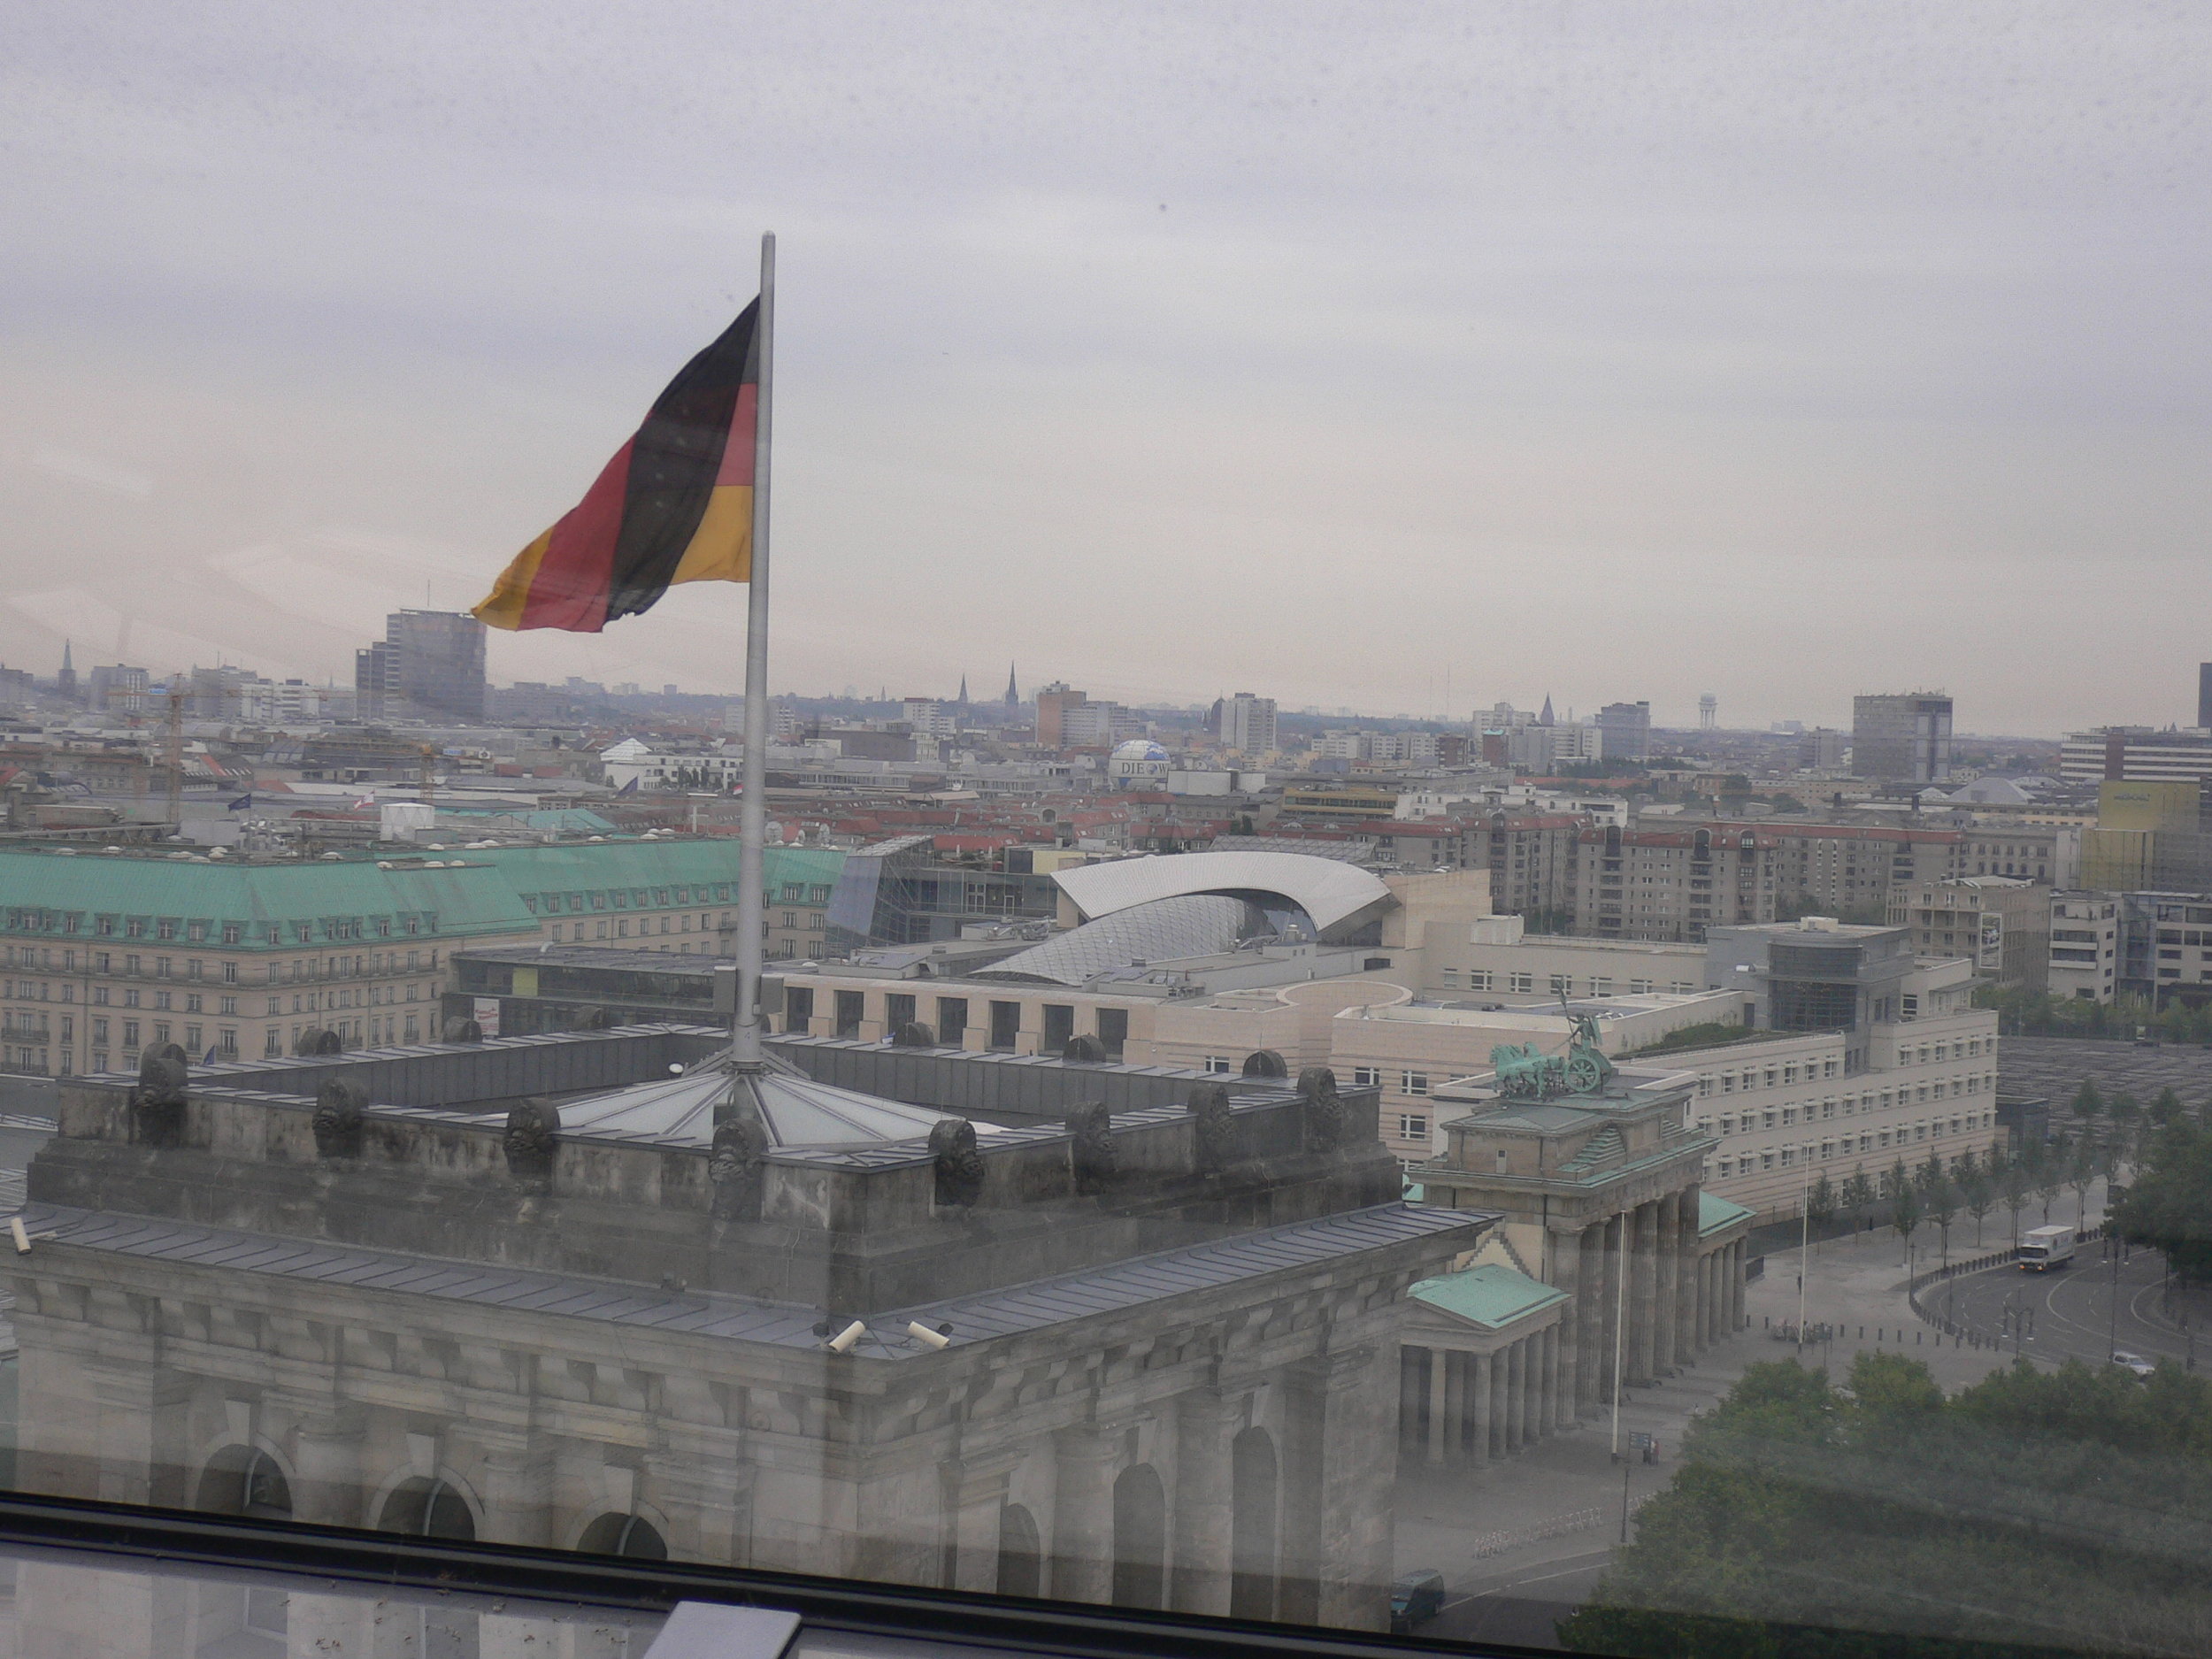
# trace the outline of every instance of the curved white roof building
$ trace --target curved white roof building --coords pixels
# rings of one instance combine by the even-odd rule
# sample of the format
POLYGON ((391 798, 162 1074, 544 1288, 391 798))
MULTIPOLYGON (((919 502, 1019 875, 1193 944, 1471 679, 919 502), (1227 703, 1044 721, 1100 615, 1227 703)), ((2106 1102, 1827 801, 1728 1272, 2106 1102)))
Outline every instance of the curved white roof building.
POLYGON ((1339 860, 1282 852, 1227 851, 1148 856, 1073 868, 1056 872, 1054 878, 1087 921, 1164 899, 1197 895, 1222 895, 1282 909, 1281 901, 1306 913, 1325 941, 1343 940, 1380 917, 1395 902, 1386 885, 1372 873, 1339 860))

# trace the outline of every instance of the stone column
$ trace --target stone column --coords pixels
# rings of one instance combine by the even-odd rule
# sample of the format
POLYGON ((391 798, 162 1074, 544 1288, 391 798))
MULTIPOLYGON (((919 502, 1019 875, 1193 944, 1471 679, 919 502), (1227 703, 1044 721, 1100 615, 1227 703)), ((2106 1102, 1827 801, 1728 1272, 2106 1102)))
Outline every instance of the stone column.
MULTIPOLYGON (((1276 1373, 1281 1399, 1282 1432, 1278 1448, 1280 1514, 1275 1617, 1286 1623, 1318 1623, 1324 1509, 1329 1498, 1324 1485, 1324 1432, 1325 1425, 1327 1359, 1317 1356, 1283 1368, 1276 1373)), ((1442 1419, 1440 1391, 1432 1401, 1432 1409, 1442 1419)), ((1445 1427, 1444 1455, 1449 1459, 1448 1426, 1445 1427)), ((1437 1362, 1441 1365, 1448 1358, 1440 1349, 1437 1362)))
POLYGON ((1440 1464, 1446 1460, 1450 1442, 1445 1404, 1448 1389, 1448 1355, 1443 1348, 1428 1349, 1429 1371, 1427 1426, 1428 1461, 1432 1464, 1440 1464))
POLYGON ((1486 1426, 1491 1457, 1502 1460, 1509 1452, 1507 1426, 1511 1392, 1510 1348, 1502 1347, 1491 1356, 1492 1387, 1490 1393, 1490 1410, 1486 1426))
POLYGON ((1102 1604, 1111 1601, 1112 1543, 1111 1469, 1121 1449, 1119 1433, 1087 1424, 1061 1431, 1055 1438, 1056 1479, 1051 1548, 1050 1594, 1059 1600, 1102 1604))
POLYGON ((1494 1355, 1481 1354, 1471 1356, 1474 1371, 1472 1398, 1467 1431, 1467 1442, 1471 1462, 1478 1465, 1486 1464, 1491 1457, 1490 1426, 1493 1408, 1494 1355))
POLYGON ((1695 1271, 1694 1298, 1692 1309, 1694 1351, 1701 1352, 1709 1342, 1709 1256, 1701 1252, 1694 1258, 1695 1271))
POLYGON ((361 1526, 365 1482, 360 1459, 364 1426, 359 1410, 339 1409, 301 1414, 293 1450, 297 1479, 292 1486, 293 1517, 303 1523, 337 1526, 361 1526))
POLYGON ((1543 1333, 1541 1378, 1538 1398, 1539 1408, 1538 1426, 1540 1436, 1550 1436, 1561 1422, 1561 1386, 1562 1352, 1566 1327, 1563 1322, 1549 1328, 1543 1333))
POLYGON ((1176 1402, 1176 1480, 1172 1495, 1173 1529, 1169 1604, 1174 1611, 1225 1617, 1229 1611, 1233 1516, 1232 1446, 1235 1425, 1230 1405, 1216 1389, 1186 1391, 1176 1402))
POLYGON ((1677 1363, 1686 1366, 1702 1346, 1696 1331, 1696 1273, 1701 1212, 1701 1187, 1694 1182, 1678 1195, 1678 1224, 1679 1291, 1675 1302, 1677 1363))
POLYGON ((1386 1632, 1389 1620, 1389 1591, 1394 1574, 1393 1471, 1382 1451, 1387 1421, 1378 1402, 1387 1402, 1386 1388, 1380 1386, 1394 1359, 1394 1345, 1385 1343, 1339 1350, 1326 1357, 1321 1385, 1320 1521, 1317 1624, 1334 1628, 1386 1632))
POLYGON ((1652 1325, 1653 1375, 1671 1375, 1676 1367, 1677 1303, 1679 1240, 1679 1213, 1676 1194, 1669 1194, 1655 1202, 1652 1325))
POLYGON ((1444 1417, 1447 1426, 1445 1440, 1447 1460, 1455 1463, 1463 1461, 1464 1454, 1467 1382, 1468 1379, 1467 1355, 1458 1351, 1449 1351, 1447 1356, 1444 1417))
POLYGON ((997 1589, 1001 1520, 1010 1474, 1027 1450, 972 1455, 943 1468, 949 1563, 949 1588, 989 1593, 997 1589))
MULTIPOLYGON (((1570 1305, 1558 1328, 1555 1388, 1567 1402, 1563 1408, 1555 1406, 1548 1412, 1548 1427, 1573 1421, 1574 1379, 1578 1359, 1578 1300, 1570 1305)), ((1553 1284, 1578 1297, 1581 1278, 1580 1233, 1554 1236, 1548 1240, 1553 1248, 1555 1266, 1553 1284)))
POLYGON ((1650 1384, 1655 1375, 1655 1314, 1656 1301, 1656 1203, 1646 1202, 1634 1210, 1632 1225, 1630 1262, 1632 1277, 1628 1287, 1629 1316, 1629 1348, 1625 1367, 1629 1382, 1640 1386, 1650 1384))
POLYGON ((1427 1349, 1408 1345, 1401 1348, 1399 1435, 1402 1455, 1418 1447, 1425 1450, 1425 1439, 1420 1412, 1421 1387, 1427 1363, 1427 1349))
POLYGON ((1729 1332, 1732 1336, 1742 1329, 1745 1323, 1745 1270, 1747 1242, 1740 1239, 1730 1247, 1727 1267, 1726 1302, 1729 1309, 1729 1332))
POLYGON ((1509 1455, 1518 1452, 1522 1448, 1525 1409, 1524 1390, 1525 1384, 1525 1344, 1524 1340, 1513 1342, 1506 1352, 1507 1375, 1506 1404, 1503 1425, 1505 1449, 1509 1455))
POLYGON ((1585 1227, 1580 1237, 1575 1310, 1578 1356, 1571 1408, 1575 1416, 1596 1410, 1603 1395, 1605 1369, 1610 1359, 1602 1340, 1606 1224, 1599 1223, 1585 1227))
POLYGON ((1597 1399, 1601 1405, 1613 1401, 1617 1377, 1624 1378, 1625 1373, 1619 1362, 1624 1334, 1620 1329, 1622 1281, 1626 1271, 1625 1248, 1630 1230, 1627 1212, 1617 1213, 1605 1223, 1602 1248, 1603 1276, 1599 1290, 1598 1319, 1601 1346, 1595 1360, 1601 1374, 1597 1399))
POLYGON ((485 1507, 483 1541, 551 1547, 567 1541, 553 1536, 553 1461, 543 1450, 519 1440, 491 1449, 481 1466, 482 1495, 485 1507))

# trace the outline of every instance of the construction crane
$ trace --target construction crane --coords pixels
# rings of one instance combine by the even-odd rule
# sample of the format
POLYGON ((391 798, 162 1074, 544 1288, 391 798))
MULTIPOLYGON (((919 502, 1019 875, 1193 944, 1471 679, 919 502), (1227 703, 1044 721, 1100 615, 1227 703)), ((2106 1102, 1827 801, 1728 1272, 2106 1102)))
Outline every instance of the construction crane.
POLYGON ((434 827, 435 797, 435 784, 434 766, 436 752, 434 747, 428 744, 419 745, 419 792, 420 802, 432 810, 433 817, 430 827, 434 827))

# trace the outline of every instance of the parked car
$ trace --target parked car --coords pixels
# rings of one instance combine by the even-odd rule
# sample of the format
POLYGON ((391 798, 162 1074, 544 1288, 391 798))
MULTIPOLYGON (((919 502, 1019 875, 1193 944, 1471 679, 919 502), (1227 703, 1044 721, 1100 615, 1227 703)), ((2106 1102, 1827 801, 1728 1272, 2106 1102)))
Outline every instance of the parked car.
POLYGON ((1445 1582, 1441 1573, 1433 1570, 1416 1570, 1399 1578, 1393 1585, 1391 1594, 1391 1633, 1409 1633, 1417 1626, 1435 1617, 1442 1609, 1445 1595, 1445 1582))
POLYGON ((2123 1350, 2115 1350, 2110 1356, 2109 1363, 2127 1370, 2139 1378, 2147 1379, 2153 1375, 2155 1370, 2154 1363, 2139 1355, 2123 1350))

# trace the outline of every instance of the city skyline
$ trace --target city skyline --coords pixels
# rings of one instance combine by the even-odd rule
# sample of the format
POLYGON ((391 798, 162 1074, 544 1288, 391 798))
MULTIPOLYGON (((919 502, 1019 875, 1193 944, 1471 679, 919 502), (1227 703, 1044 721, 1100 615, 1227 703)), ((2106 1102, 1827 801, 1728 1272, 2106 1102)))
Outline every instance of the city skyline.
MULTIPOLYGON (((1293 703, 1421 710, 1438 682, 1532 686, 1585 707, 1629 694, 1683 723, 1707 690, 1743 725, 1841 715, 1867 683, 1943 682, 1975 721, 2035 731, 2180 718, 2206 599, 2201 306, 2207 116, 2161 25, 2122 12, 2092 32, 2039 13, 1993 42, 1973 21, 1879 4, 1788 37, 1747 35, 1717 12, 1585 38, 1533 4, 1436 27, 1430 12, 1278 19, 1256 60, 1233 21, 1161 12, 1085 27, 1079 53, 1055 12, 979 37, 853 12, 750 16, 741 34, 749 101, 718 96, 741 47, 718 12, 670 28, 681 55, 580 25, 526 64, 495 49, 488 14, 455 12, 456 50, 418 53, 349 19, 287 15, 215 42, 156 8, 122 8, 91 35, 37 37, 8 69, 18 212, 46 229, 4 257, 11 334, 2 660, 52 659, 66 634, 102 658, 184 664, 259 650, 267 673, 322 680, 396 607, 462 608, 592 475, 669 367, 741 304, 757 229, 782 233, 777 684, 836 683, 854 661, 911 688, 962 639, 1002 646, 1123 701, 1198 701, 1300 664, 1293 703), (649 133, 576 115, 613 64, 671 113, 649 133), (2101 634, 2130 640, 2093 680, 2043 669, 2101 634), (988 105, 946 105, 930 88, 999 66, 988 105), (1235 63, 1239 97, 1209 96, 1214 63, 1235 63)), ((741 592, 697 590, 596 638, 495 641, 492 678, 737 686, 741 592)))

